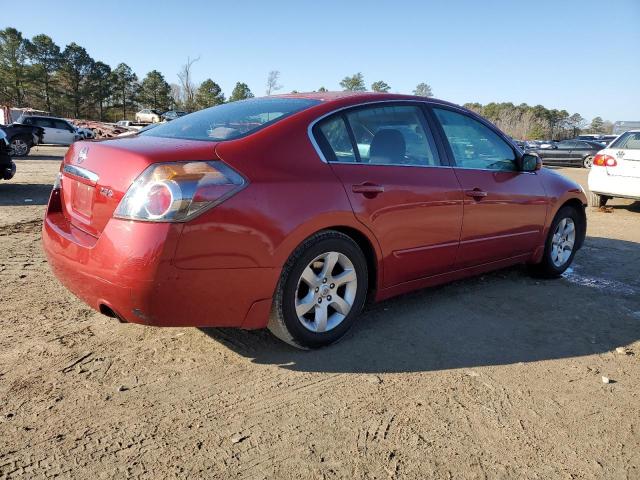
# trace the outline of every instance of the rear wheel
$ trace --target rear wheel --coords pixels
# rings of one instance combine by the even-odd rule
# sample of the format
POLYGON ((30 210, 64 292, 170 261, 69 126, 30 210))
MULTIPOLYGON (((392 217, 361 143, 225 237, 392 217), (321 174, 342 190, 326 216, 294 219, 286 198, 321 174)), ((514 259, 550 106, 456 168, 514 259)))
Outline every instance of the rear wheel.
POLYGON ((595 193, 591 192, 593 193, 590 193, 590 205, 594 207, 598 208, 606 206, 606 204, 610 197, 609 197, 595 193))
POLYGON ((583 159, 583 167, 589 169, 593 166, 593 156, 588 156, 583 159))
POLYGON ((534 275, 545 278, 554 278, 558 277, 569 267, 573 260, 575 254, 578 237, 578 230, 581 220, 576 209, 570 206, 565 206, 559 210, 551 225, 546 242, 542 261, 539 264, 531 266, 531 270, 534 275))
POLYGON ((367 262, 359 246, 349 237, 337 231, 323 231, 309 238, 293 253, 285 265, 274 298, 268 328, 278 338, 298 348, 316 348, 328 345, 337 341, 352 327, 365 302, 368 285, 367 262))
POLYGON ((13 137, 10 142, 11 156, 16 157, 20 157, 28 155, 30 148, 29 142, 25 138, 21 137, 13 137))

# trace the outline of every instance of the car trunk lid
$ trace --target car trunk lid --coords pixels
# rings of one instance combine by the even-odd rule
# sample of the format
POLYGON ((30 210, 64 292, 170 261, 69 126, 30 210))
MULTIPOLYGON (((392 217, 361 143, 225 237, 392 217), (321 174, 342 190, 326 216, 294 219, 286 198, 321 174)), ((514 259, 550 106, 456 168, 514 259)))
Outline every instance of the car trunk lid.
POLYGON ((616 159, 616 167, 606 167, 608 175, 614 176, 631 177, 640 178, 640 149, 611 149, 609 155, 616 159))
POLYGON ((77 142, 70 147, 63 161, 61 186, 63 203, 63 212, 71 224, 89 234, 98 237, 112 216, 119 203, 134 180, 151 164, 174 161, 210 160, 216 159, 215 150, 216 142, 170 139, 156 137, 137 136, 126 138, 94 142, 77 142))

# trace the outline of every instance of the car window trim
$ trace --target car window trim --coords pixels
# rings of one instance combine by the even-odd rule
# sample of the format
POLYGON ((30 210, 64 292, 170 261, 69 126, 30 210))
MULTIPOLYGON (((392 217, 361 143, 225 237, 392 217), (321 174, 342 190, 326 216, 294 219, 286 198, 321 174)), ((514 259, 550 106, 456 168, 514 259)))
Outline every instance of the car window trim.
POLYGON ((510 147, 514 154, 516 161, 523 155, 517 147, 513 145, 510 139, 492 124, 476 113, 452 106, 439 104, 429 104, 426 106, 437 123, 437 132, 441 135, 441 139, 447 152, 451 166, 455 169, 484 171, 510 173, 523 174, 537 174, 537 172, 527 172, 520 170, 501 170, 485 168, 469 167, 465 167, 457 164, 452 150, 441 123, 438 119, 436 114, 431 110, 434 108, 448 110, 468 117, 479 122, 496 134, 500 138, 510 147))
MULTIPOLYGON (((362 160, 354 133, 350 123, 347 117, 347 111, 339 113, 346 127, 349 138, 352 146, 352 150, 354 154, 355 162, 360 164, 363 163, 362 160)), ((336 163, 349 163, 347 162, 339 162, 336 156, 336 163)))
MULTIPOLYGON (((425 105, 431 102, 416 100, 404 100, 395 99, 391 100, 383 100, 373 101, 341 107, 326 113, 316 118, 310 122, 307 128, 307 133, 309 138, 321 161, 328 164, 335 163, 339 164, 352 165, 408 167, 431 168, 449 168, 453 167, 444 163, 449 163, 446 154, 444 157, 439 141, 427 116, 424 109, 425 105), (373 164, 361 162, 359 153, 352 130, 351 126, 345 115, 350 111, 366 108, 374 108, 378 105, 385 106, 391 106, 388 104, 397 104, 415 106, 420 112, 419 116, 422 127, 432 135, 436 148, 440 165, 393 164, 379 163, 373 164), (329 117, 341 115, 349 133, 356 162, 348 162, 328 161, 321 146, 315 136, 317 130, 315 127, 321 122, 329 117)), ((322 140, 323 144, 327 142, 320 131, 319 135, 322 140)), ((335 154, 331 155, 335 158, 335 154)))
MULTIPOLYGON (((336 159, 325 163, 340 163, 355 164, 360 162, 359 158, 353 150, 353 142, 349 132, 349 128, 343 115, 335 115, 335 118, 341 120, 346 130, 351 144, 355 162, 338 162, 335 152, 325 135, 321 132, 320 127, 322 122, 318 122, 314 127, 314 134, 318 135, 317 139, 319 143, 316 144, 322 154, 322 158, 326 158, 327 155, 334 159, 336 159)), ((330 121, 334 119, 331 117, 327 117, 322 120, 330 121)))

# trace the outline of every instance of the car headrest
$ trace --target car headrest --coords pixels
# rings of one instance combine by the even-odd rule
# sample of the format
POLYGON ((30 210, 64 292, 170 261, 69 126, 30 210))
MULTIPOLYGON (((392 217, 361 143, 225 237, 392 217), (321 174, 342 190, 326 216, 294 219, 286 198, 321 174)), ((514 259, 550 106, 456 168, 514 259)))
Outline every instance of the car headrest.
POLYGON ((395 129, 382 129, 375 133, 370 146, 369 156, 371 163, 404 163, 406 152, 406 143, 404 137, 400 131, 395 129))

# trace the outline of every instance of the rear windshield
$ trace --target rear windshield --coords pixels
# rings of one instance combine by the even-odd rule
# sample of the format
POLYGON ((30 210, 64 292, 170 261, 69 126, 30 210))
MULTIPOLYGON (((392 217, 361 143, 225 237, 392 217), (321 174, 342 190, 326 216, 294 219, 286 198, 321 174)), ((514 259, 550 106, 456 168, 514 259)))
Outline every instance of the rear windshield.
POLYGON ((612 143, 608 148, 614 148, 625 149, 640 150, 640 132, 626 132, 620 136, 617 140, 612 143))
POLYGON ((245 136, 292 114, 320 103, 316 100, 295 98, 260 98, 229 103, 199 111, 176 119, 141 133, 140 135, 186 139, 220 141, 233 139, 245 136))

